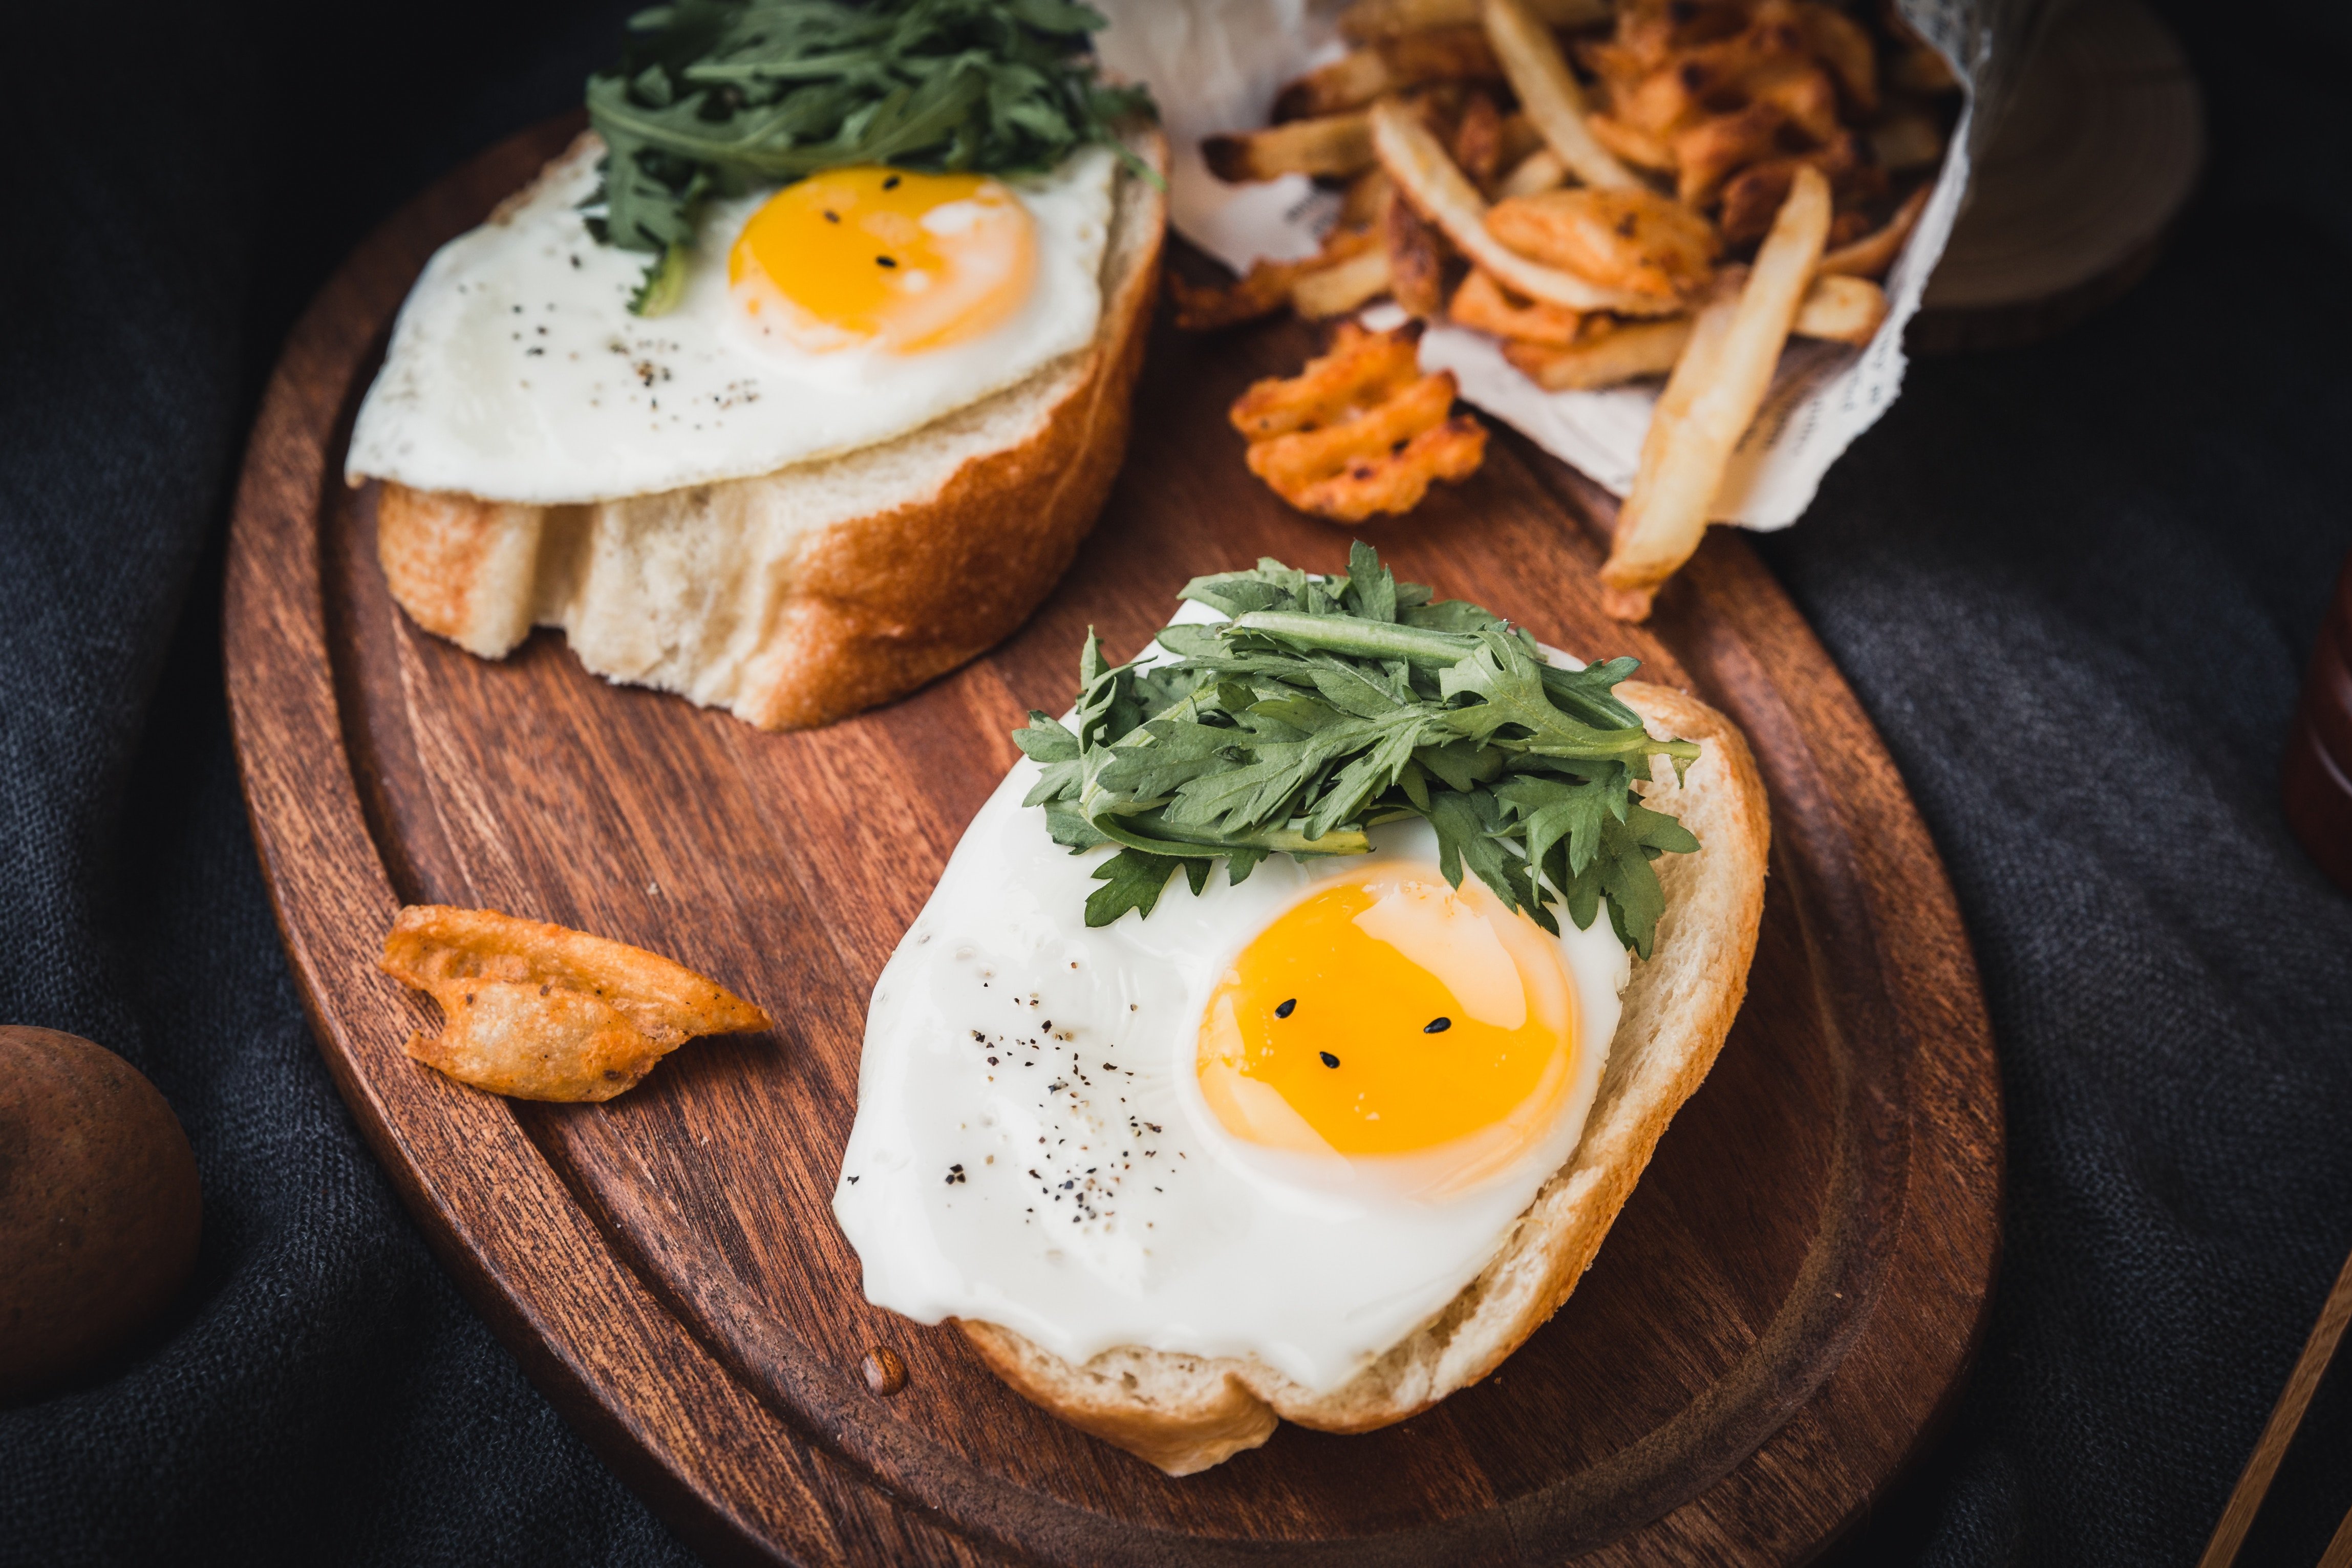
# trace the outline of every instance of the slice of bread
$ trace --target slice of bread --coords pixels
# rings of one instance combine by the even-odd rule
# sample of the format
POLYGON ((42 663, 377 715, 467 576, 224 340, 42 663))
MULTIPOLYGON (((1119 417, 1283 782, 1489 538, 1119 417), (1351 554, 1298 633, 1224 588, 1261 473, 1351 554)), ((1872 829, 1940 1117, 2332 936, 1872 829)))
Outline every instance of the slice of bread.
POLYGON ((1211 1358, 1122 1346, 1075 1365, 1002 1325, 967 1321, 959 1325, 992 1369, 1032 1402, 1178 1477, 1198 1472, 1267 1440, 1281 1417, 1330 1432, 1360 1432, 1404 1419, 1488 1374, 1560 1307, 1588 1268, 1673 1116, 1710 1071, 1742 999, 1760 919, 1769 830, 1765 790, 1744 737, 1725 716, 1681 692, 1632 681, 1617 689, 1655 733, 1699 742, 1703 752, 1678 785, 1667 762, 1657 760, 1647 803, 1675 815, 1700 839, 1700 851, 1656 862, 1666 901, 1650 959, 1635 961, 1601 1085, 1575 1155, 1540 1190, 1486 1269, 1439 1313, 1337 1390, 1317 1394, 1254 1358, 1211 1358))
MULTIPOLYGON (((823 725, 902 694, 975 656, 1016 629, 1057 581, 1103 506, 1125 451, 1130 402, 1156 298, 1166 211, 1162 190, 1123 168, 1103 264, 1103 308, 1095 342, 1003 392, 885 444, 748 478, 582 506, 520 505, 383 483, 376 503, 378 556, 393 596, 419 625, 485 658, 503 657, 538 625, 561 626, 583 666, 612 680, 674 691, 771 730, 823 725)), ((1157 170, 1167 167, 1165 139, 1151 130, 1130 142, 1157 170)))

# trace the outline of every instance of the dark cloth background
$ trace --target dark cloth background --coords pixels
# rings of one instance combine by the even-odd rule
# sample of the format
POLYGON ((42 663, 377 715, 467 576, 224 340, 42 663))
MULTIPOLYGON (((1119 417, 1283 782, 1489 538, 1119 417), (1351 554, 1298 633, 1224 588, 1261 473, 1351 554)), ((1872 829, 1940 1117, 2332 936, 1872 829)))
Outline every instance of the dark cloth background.
MULTIPOLYGON (((2010 1140, 2005 1262, 1982 1357, 1946 1432, 1843 1548, 1843 1563, 2192 1563, 2352 1239, 2352 900, 2326 886, 2286 837, 2276 805, 2278 753, 2329 584, 2352 539, 2352 13, 2326 0, 2270 0, 2172 16, 2208 89, 2215 160, 2200 201, 2148 281, 2107 312, 2042 347, 1915 363, 1902 402, 1833 472, 1804 524, 1763 547, 1885 734, 1948 864, 1980 962, 2000 1050, 2010 1140)), ((237 794, 220 691, 217 607, 223 520, 245 428, 284 332, 332 267, 394 204, 488 141, 564 107, 612 42, 620 7, 513 0, 310 7, 276 0, 12 7, 0 53, 0 1019, 87 1034, 147 1071, 180 1113, 203 1171, 206 1224, 198 1273, 170 1317, 102 1378, 0 1416, 0 1563, 677 1563, 690 1556, 552 1413, 434 1264, 331 1090, 284 971, 237 794)), ((2311 1564, 2352 1499, 2352 1373, 2325 1387, 2243 1561, 2311 1564)))

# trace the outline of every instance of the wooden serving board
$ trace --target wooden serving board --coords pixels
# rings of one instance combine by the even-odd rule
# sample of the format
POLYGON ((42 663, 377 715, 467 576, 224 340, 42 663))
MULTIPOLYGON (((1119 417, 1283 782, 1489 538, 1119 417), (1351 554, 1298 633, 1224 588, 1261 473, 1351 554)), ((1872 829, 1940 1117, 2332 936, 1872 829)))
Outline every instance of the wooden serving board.
POLYGON ((286 946, 324 1056, 361 1126, 450 1268, 548 1395, 686 1538, 716 1558, 808 1563, 1787 1563, 1805 1560, 1856 1515, 1929 1429, 1976 1345, 1997 1254, 2002 1119, 1987 1019, 1968 944, 1935 852, 1868 719, 1780 591, 1737 538, 1712 539, 1639 631, 1603 619, 1592 575, 1608 498, 1508 438, 1474 480, 1367 534, 1405 575, 1496 608, 1571 651, 1638 653, 1650 678, 1690 685, 1746 727, 1774 800, 1770 891, 1746 1008, 1710 1081, 1680 1114, 1580 1290, 1496 1375, 1392 1429, 1351 1438, 1285 1427, 1265 1448, 1179 1482, 1032 1409, 988 1374, 951 1326, 922 1328, 869 1305, 828 1205, 848 1129, 869 987, 980 803, 1016 756, 1006 734, 1027 708, 1065 705, 1087 624, 1124 656, 1162 624, 1188 577, 1271 554, 1316 570, 1342 567, 1349 536, 1290 512, 1247 476, 1222 410, 1251 378, 1302 361, 1303 328, 1152 343, 1127 466, 1096 534, 1047 605, 1005 646, 900 703, 823 730, 783 735, 586 675, 551 632, 493 664, 417 631, 391 604, 373 557, 373 492, 342 486, 342 443, 403 295, 431 252, 521 182, 571 130, 553 124, 500 145, 403 210, 335 277, 296 329, 266 398, 237 499, 226 588, 226 662, 242 781, 286 946), (396 906, 414 900, 499 907, 641 944, 709 974, 783 1019, 774 1035, 694 1041, 626 1096, 600 1107, 511 1103, 454 1084, 401 1053, 430 1010, 373 968, 396 906), (873 1346, 895 1348, 911 1375, 895 1397, 869 1392, 859 1367, 873 1346))

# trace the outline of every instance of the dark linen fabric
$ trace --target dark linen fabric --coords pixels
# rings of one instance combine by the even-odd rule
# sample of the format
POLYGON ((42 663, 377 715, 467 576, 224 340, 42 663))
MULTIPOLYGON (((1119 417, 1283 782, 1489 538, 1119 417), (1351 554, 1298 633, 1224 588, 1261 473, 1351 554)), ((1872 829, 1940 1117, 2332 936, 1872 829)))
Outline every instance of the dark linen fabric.
MULTIPOLYGON (((1903 401, 1833 473, 1807 520, 1763 547, 1885 735, 1949 866, 1976 947, 2000 1042, 2011 1141, 2004 1270, 1977 1372, 1916 1469, 1836 1552, 1843 1563, 2193 1563, 2352 1236, 2352 900, 2324 884, 2286 838, 2276 805, 2278 751, 2330 580, 2352 541, 2352 15, 2317 0, 2174 14, 2209 91, 2216 160, 2200 201, 2150 279, 2107 313, 2039 348, 1915 364, 1903 401)), ((0 137, 12 160, 0 256, 0 1019, 75 1030, 119 1051, 154 1079, 187 1127, 205 1184, 205 1237, 196 1277, 164 1322, 84 1386, 0 1415, 0 1563, 653 1563, 691 1558, 548 1407, 435 1265, 332 1092, 285 975, 236 789, 218 672, 219 537, 245 427, 285 329, 332 267, 395 204, 482 144, 565 105, 610 42, 620 7, 512 0, 318 9, 269 0, 17 8, 10 18, 0 137)), ((2352 1373, 2326 1385, 2242 1561, 2307 1565, 2352 1500, 2352 1373)))

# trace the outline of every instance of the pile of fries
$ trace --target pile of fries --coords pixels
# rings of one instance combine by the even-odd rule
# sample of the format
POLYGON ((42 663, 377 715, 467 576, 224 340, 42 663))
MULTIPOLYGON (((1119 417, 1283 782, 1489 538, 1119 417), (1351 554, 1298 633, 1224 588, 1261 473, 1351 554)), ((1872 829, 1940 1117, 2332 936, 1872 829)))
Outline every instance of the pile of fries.
POLYGON ((1598 389, 1645 377, 1669 376, 1605 574, 1612 614, 1643 619, 1657 589, 1697 545, 1732 452, 1754 418, 1789 336, 1866 343, 1885 318, 1883 278, 1923 210, 1956 108, 1956 87, 1940 57, 1905 30, 1889 7, 1871 26, 1832 0, 1356 0, 1341 18, 1352 52, 1286 87, 1268 129, 1210 138, 1202 151, 1212 171, 1232 182, 1303 173, 1345 186, 1339 216, 1315 256, 1259 265, 1223 287, 1171 280, 1181 327, 1210 330, 1289 308, 1312 320, 1345 316, 1385 296, 1412 316, 1492 333, 1513 366, 1547 390, 1598 389))

